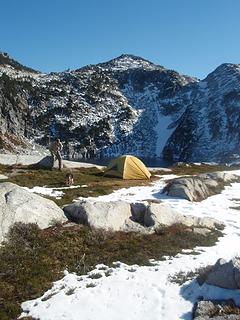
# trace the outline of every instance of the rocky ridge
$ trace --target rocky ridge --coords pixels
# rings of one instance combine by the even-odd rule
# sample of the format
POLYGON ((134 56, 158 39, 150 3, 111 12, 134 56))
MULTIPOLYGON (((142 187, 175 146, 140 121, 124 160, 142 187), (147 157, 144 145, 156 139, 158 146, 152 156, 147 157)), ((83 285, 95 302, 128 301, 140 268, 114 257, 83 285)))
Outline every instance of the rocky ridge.
POLYGON ((6 151, 14 151, 17 145, 22 149, 29 150, 28 143, 46 146, 52 138, 59 137, 64 143, 64 153, 71 158, 81 157, 81 147, 94 146, 99 157, 109 157, 127 153, 145 157, 161 157, 173 161, 223 161, 238 157, 239 153, 239 111, 240 66, 235 64, 223 64, 201 81, 165 68, 139 57, 131 55, 123 55, 107 62, 88 66, 79 69, 47 74, 41 73, 23 66, 3 53, 0 56, 0 117, 1 121, 0 148, 6 151))

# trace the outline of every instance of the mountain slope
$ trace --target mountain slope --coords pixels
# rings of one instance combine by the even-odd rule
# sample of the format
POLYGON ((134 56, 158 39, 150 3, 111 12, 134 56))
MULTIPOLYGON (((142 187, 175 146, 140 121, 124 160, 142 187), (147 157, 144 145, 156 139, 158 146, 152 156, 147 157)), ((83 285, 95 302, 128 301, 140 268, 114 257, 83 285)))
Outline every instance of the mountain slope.
POLYGON ((210 74, 202 81, 196 84, 188 93, 189 98, 186 102, 186 110, 182 116, 178 121, 176 128, 162 152, 165 158, 179 160, 183 161, 187 160, 196 161, 224 161, 229 159, 240 152, 240 121, 240 65, 228 64, 223 64, 210 74))
MULTIPOLYGON (((139 156, 152 157, 160 156, 163 147, 172 130, 167 127, 172 121, 169 113, 182 113, 182 105, 176 110, 168 110, 168 106, 163 103, 174 97, 176 93, 188 84, 197 81, 194 78, 183 76, 174 71, 168 70, 161 66, 156 65, 144 59, 130 55, 123 55, 109 62, 98 65, 102 70, 109 73, 111 77, 117 80, 120 89, 124 95, 128 100, 129 104, 136 110, 140 111, 139 119, 134 127, 132 134, 128 136, 126 140, 122 141, 118 146, 120 153, 133 153, 139 156)), ((115 147, 115 145, 106 149, 106 153, 110 153, 115 147)))
MULTIPOLYGON (((150 157, 159 156, 162 149, 171 132, 167 127, 166 120, 170 123, 169 111, 161 107, 161 102, 173 96, 191 81, 196 81, 189 77, 182 76, 175 72, 156 65, 141 58, 130 55, 123 55, 106 63, 95 65, 87 66, 78 70, 39 76, 33 80, 28 100, 30 108, 30 117, 32 122, 33 134, 29 136, 39 143, 46 145, 50 137, 59 136, 64 142, 64 150, 67 155, 78 157, 81 153, 81 148, 92 143, 96 145, 99 156, 110 157, 125 153, 130 153, 140 156, 150 157)), ((177 111, 181 111, 182 107, 179 107, 177 111)))
POLYGON ((64 155, 79 158, 83 147, 95 146, 98 157, 110 157, 125 153, 129 153, 143 157, 157 157, 177 161, 222 161, 240 154, 239 146, 240 66, 235 64, 223 64, 201 81, 164 68, 140 57, 126 54, 106 62, 95 65, 91 65, 75 70, 56 73, 44 74, 22 66, 6 55, 0 59, 0 116, 1 126, 0 131, 1 137, 10 134, 25 142, 29 141, 47 146, 50 140, 58 137, 64 142, 64 155))

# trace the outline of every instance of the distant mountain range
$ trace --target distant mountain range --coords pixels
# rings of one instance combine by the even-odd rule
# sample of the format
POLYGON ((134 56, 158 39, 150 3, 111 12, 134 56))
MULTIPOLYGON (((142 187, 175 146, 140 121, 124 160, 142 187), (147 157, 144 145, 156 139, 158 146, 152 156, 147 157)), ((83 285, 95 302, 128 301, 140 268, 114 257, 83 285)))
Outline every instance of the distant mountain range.
POLYGON ((45 74, 26 67, 13 60, 5 53, 0 53, 0 149, 6 152, 28 152, 37 144, 47 146, 50 140, 59 137, 64 143, 64 154, 70 157, 79 157, 82 147, 94 145, 99 157, 111 157, 123 154, 132 154, 142 157, 159 157, 172 161, 228 161, 240 156, 240 65, 232 64, 223 64, 201 81, 154 64, 140 57, 126 54, 104 63, 84 67, 76 70, 45 74))

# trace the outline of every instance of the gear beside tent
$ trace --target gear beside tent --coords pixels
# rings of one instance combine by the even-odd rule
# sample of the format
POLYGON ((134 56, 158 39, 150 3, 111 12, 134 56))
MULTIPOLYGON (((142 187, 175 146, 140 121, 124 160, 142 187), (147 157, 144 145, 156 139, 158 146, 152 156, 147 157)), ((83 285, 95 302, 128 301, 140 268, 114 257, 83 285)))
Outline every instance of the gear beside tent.
POLYGON ((117 177, 128 180, 133 179, 131 180, 140 179, 150 179, 151 175, 150 173, 142 161, 135 157, 130 155, 123 155, 111 161, 108 166, 104 174, 110 176, 117 177))

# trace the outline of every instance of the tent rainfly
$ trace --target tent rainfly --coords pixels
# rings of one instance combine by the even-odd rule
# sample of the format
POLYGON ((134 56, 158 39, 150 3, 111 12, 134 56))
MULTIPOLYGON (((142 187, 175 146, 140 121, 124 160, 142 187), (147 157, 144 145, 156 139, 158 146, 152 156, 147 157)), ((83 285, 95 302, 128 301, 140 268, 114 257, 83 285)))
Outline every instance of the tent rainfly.
POLYGON ((105 175, 117 177, 128 180, 143 179, 150 179, 151 175, 150 173, 142 161, 135 157, 130 155, 123 155, 111 161, 108 166, 105 172, 105 175))

